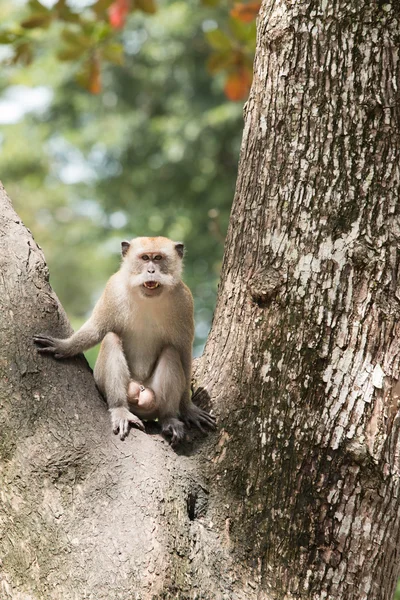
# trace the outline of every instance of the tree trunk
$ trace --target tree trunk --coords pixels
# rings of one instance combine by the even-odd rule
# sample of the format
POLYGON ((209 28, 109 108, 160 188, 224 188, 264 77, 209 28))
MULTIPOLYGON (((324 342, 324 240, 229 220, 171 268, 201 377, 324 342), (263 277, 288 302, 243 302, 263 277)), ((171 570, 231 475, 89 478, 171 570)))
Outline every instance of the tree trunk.
POLYGON ((70 332, 64 313, 48 284, 42 253, 18 220, 3 192, 0 196, 0 324, 1 489, 0 548, 2 562, 1 597, 23 600, 139 599, 268 600, 390 600, 398 574, 399 512, 399 337, 398 246, 400 238, 399 199, 399 7, 367 0, 303 1, 265 0, 260 13, 254 83, 248 103, 238 180, 214 322, 205 352, 196 369, 196 397, 210 399, 220 421, 217 435, 187 445, 177 454, 159 436, 133 431, 124 443, 112 436, 105 405, 96 392, 89 369, 82 358, 62 362, 36 356, 31 340, 33 334, 47 331, 62 336, 70 332))
POLYGON ((253 567, 261 589, 274 599, 391 599, 399 569, 399 395, 399 338, 400 328, 399 255, 400 231, 399 204, 399 86, 400 5, 356 0, 286 2, 265 0, 260 13, 254 82, 246 110, 246 120, 235 200, 228 235, 217 308, 198 380, 212 397, 221 425, 219 454, 214 464, 212 495, 227 494, 229 508, 218 510, 217 527, 227 520, 232 546, 240 550, 245 563, 253 567))

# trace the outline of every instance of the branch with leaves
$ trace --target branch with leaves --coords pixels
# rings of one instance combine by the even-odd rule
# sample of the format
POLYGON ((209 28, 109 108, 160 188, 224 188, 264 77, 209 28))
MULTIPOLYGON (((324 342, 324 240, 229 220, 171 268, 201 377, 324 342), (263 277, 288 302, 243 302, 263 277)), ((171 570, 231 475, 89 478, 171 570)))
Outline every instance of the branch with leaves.
MULTIPOLYGON (((55 50, 58 60, 76 62, 76 79, 80 85, 92 93, 97 94, 102 90, 102 82, 101 73, 103 64, 109 63, 119 65, 124 64, 124 50, 121 35, 131 15, 137 11, 150 15, 157 11, 156 0, 98 0, 89 6, 82 8, 73 8, 64 0, 58 0, 50 9, 37 0, 30 0, 25 6, 16 13, 17 17, 10 23, 5 23, 0 29, 0 45, 7 45, 12 49, 11 55, 7 60, 9 64, 29 65, 40 51, 48 30, 56 31, 59 44, 55 50)), ((210 26, 205 34, 211 50, 207 66, 208 71, 213 75, 222 73, 225 78, 224 90, 227 97, 233 101, 242 100, 247 96, 252 80, 252 66, 255 48, 255 23, 261 2, 255 1, 234 3, 229 0, 201 0, 203 5, 209 6, 220 18, 210 19, 210 26)))

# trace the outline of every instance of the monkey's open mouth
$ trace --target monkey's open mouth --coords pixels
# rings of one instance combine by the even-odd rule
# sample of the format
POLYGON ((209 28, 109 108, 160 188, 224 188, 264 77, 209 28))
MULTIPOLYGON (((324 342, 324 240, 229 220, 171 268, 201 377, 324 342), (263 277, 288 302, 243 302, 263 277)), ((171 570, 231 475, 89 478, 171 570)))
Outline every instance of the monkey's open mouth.
POLYGON ((160 284, 158 282, 154 281, 148 281, 143 283, 144 287, 146 287, 148 289, 156 289, 160 284))

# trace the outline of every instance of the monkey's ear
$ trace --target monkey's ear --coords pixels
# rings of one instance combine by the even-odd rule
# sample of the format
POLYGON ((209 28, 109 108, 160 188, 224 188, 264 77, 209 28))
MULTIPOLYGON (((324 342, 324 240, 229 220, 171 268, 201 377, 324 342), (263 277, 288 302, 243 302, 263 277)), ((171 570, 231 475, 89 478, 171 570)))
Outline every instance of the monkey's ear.
POLYGON ((180 242, 176 243, 175 244, 175 248, 180 258, 183 258, 184 252, 184 244, 180 242))
POLYGON ((121 249, 123 258, 124 257, 128 251, 130 246, 130 243, 126 241, 122 241, 121 244, 121 249))

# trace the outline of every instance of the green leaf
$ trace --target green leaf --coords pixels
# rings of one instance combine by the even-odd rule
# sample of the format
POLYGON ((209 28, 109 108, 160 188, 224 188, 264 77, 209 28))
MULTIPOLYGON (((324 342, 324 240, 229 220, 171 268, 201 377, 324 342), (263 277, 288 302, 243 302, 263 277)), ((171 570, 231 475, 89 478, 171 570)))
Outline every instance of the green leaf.
POLYGON ((207 62, 207 69, 211 74, 215 74, 226 69, 232 65, 234 55, 230 50, 229 52, 219 53, 213 53, 209 58, 207 62))
POLYGON ((104 15, 106 14, 108 9, 113 2, 115 0, 97 0, 97 2, 91 6, 91 10, 99 17, 100 15, 104 15))
POLYGON ((0 44, 10 44, 14 42, 19 37, 15 33, 11 31, 3 30, 4 31, 0 31, 0 44))
POLYGON ((19 45, 15 50, 14 56, 11 62, 15 64, 19 62, 25 65, 29 65, 33 59, 33 53, 32 44, 27 42, 23 42, 25 43, 19 45))
POLYGON ((75 78, 79 85, 85 89, 89 90, 90 86, 91 70, 91 66, 89 60, 82 65, 82 66, 78 73, 76 74, 75 78))
POLYGON ((81 32, 83 31, 72 31, 66 28, 62 31, 61 36, 68 46, 76 46, 82 49, 87 49, 92 46, 92 42, 91 38, 81 32))
POLYGON ((65 47, 60 49, 57 53, 57 58, 61 61, 65 61, 74 60, 80 57, 84 53, 86 49, 81 46, 67 46, 65 47))
POLYGON ((153 14, 157 12, 157 7, 155 1, 156 0, 134 0, 134 6, 139 9, 146 13, 151 14, 153 14))
POLYGON ((227 50, 231 49, 232 45, 231 41, 227 35, 219 29, 214 29, 216 30, 209 31, 205 34, 208 42, 214 49, 219 50, 227 50))
POLYGON ((118 65, 122 65, 124 61, 124 55, 123 46, 118 43, 109 43, 101 50, 103 58, 112 63, 118 65))
POLYGON ((28 18, 21 22, 21 26, 26 29, 29 29, 38 27, 47 28, 50 24, 53 19, 52 13, 37 13, 32 15, 28 18))
POLYGON ((40 13, 38 12, 45 13, 49 13, 50 11, 42 4, 37 0, 29 0, 28 4, 27 5, 31 10, 33 12, 40 13))
POLYGON ((81 23, 81 15, 78 13, 74 13, 67 4, 65 0, 59 0, 53 8, 54 13, 60 20, 72 23, 81 23))
POLYGON ((98 57, 92 57, 83 64, 80 71, 76 74, 76 79, 80 86, 91 92, 92 94, 96 94, 100 93, 101 89, 100 65, 98 57))
POLYGON ((102 42, 112 35, 113 31, 109 23, 100 21, 100 22, 95 21, 93 22, 84 22, 82 25, 82 30, 84 34, 87 38, 91 40, 90 44, 102 42))
POLYGON ((243 42, 248 43, 250 47, 255 49, 256 41, 256 22, 246 23, 236 19, 230 17, 229 22, 229 27, 232 33, 237 40, 243 42))

